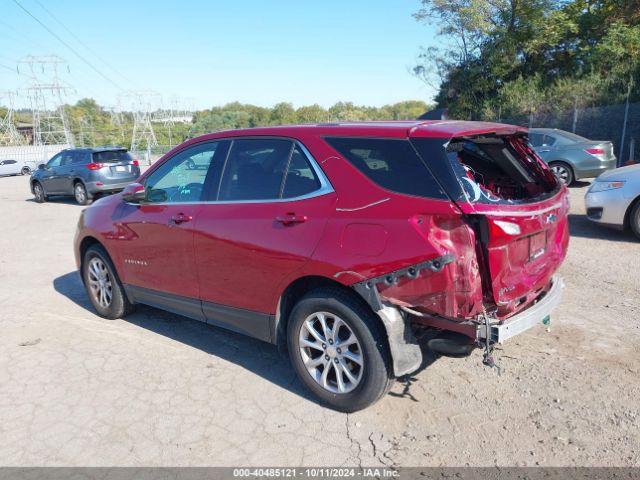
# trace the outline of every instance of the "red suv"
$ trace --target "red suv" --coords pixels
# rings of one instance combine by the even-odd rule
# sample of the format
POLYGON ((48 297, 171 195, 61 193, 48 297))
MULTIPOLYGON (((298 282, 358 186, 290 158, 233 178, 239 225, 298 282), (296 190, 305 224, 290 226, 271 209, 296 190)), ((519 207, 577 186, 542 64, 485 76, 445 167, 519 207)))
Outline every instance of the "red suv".
POLYGON ((554 275, 565 256, 568 244, 568 192, 531 148, 524 129, 500 124, 455 121, 344 123, 260 128, 214 133, 190 140, 172 150, 121 193, 100 200, 82 212, 75 241, 76 261, 93 306, 103 318, 126 316, 137 303, 154 306, 286 347, 299 378, 321 401, 341 411, 354 411, 372 404, 387 393, 393 378, 415 371, 422 363, 421 341, 440 354, 468 355, 474 347, 485 348, 485 362, 490 363, 493 346, 543 321, 560 300, 562 281, 554 275))

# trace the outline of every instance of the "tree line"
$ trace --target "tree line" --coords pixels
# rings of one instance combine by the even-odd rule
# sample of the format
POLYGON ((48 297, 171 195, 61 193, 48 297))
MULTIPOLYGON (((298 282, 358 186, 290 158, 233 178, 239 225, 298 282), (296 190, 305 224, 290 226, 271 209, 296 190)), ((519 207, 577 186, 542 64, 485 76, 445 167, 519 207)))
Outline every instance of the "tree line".
MULTIPOLYGON (((431 108, 424 101, 404 101, 379 107, 364 106, 356 105, 350 102, 339 102, 328 108, 324 108, 316 104, 296 108, 290 103, 279 103, 272 107, 263 107, 235 102, 194 112, 191 123, 180 123, 156 122, 152 123, 159 146, 176 145, 189 138, 210 132, 231 129, 275 125, 343 121, 370 120, 398 120, 415 119, 431 108)), ((114 114, 98 104, 94 99, 84 98, 72 105, 64 105, 64 111, 77 146, 114 145, 130 146, 134 120, 133 112, 121 112, 114 114)), ((31 124, 31 113, 25 110, 16 112, 14 118, 18 123, 31 124)), ((166 117, 168 112, 156 112, 159 118, 166 117)), ((6 108, 0 107, 0 118, 6 114, 6 108)))
POLYGON ((435 25, 443 41, 441 47, 422 48, 413 73, 438 89, 435 99, 438 106, 448 108, 450 116, 455 118, 493 120, 516 117, 525 114, 560 112, 573 109, 613 104, 640 100, 640 0, 420 0, 420 9, 413 15, 417 21, 435 25))

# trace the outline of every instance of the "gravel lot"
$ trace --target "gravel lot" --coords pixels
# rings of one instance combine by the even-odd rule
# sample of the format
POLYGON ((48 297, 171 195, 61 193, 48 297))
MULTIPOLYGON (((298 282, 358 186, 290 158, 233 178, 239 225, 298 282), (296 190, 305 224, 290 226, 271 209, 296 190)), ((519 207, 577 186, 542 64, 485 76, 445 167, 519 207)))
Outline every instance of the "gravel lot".
POLYGON ((572 188, 571 249, 562 270, 566 283, 564 302, 552 320, 551 333, 539 327, 505 345, 496 355, 502 372, 482 367, 480 350, 467 359, 430 358, 424 369, 395 386, 387 398, 365 411, 348 415, 325 409, 311 400, 275 347, 184 318, 145 307, 126 320, 110 321, 97 317, 89 305, 73 262, 72 241, 80 207, 65 199, 41 205, 32 202, 26 177, 0 178, 0 204, 4 216, 0 246, 0 464, 18 466, 49 465, 89 466, 136 465, 278 465, 283 466, 320 465, 485 466, 575 465, 640 466, 640 243, 630 236, 586 223, 582 198, 588 183, 572 188))

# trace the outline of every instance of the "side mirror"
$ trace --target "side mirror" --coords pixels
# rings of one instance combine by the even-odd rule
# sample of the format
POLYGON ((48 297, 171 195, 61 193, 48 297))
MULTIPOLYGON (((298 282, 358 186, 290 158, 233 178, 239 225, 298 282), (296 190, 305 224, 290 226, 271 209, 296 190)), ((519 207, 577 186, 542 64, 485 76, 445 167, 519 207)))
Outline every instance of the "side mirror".
POLYGON ((39 164, 38 166, 38 170, 45 170, 46 166, 45 168, 45 164, 39 164))
POLYGON ((132 183, 125 187, 122 193, 122 197, 124 201, 132 203, 138 204, 145 200, 146 192, 144 186, 138 183, 132 183))

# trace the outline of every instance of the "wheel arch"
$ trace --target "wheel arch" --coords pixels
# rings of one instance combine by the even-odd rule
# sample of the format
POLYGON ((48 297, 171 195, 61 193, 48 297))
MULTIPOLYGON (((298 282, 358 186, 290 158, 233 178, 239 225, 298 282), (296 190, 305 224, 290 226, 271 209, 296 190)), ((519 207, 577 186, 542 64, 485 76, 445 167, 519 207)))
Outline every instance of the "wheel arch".
POLYGON ((561 156, 547 162, 549 166, 554 163, 561 163, 567 165, 571 170, 575 179, 576 173, 576 167, 574 163, 570 160, 561 156))
POLYGON ((275 316, 274 317, 274 325, 272 331, 272 340, 278 347, 281 352, 285 352, 287 348, 286 331, 290 315, 296 303, 309 292, 321 288, 334 288, 340 290, 355 299, 372 312, 384 330, 382 322, 365 299, 357 292, 353 289, 333 279, 322 276, 310 275, 298 278, 290 283, 284 290, 279 299, 275 316))
POLYGON ((82 273, 84 266, 84 258, 87 251, 90 247, 94 245, 98 245, 104 249, 107 254, 109 254, 104 244, 99 241, 98 239, 91 235, 86 235, 80 242, 78 246, 79 257, 80 269, 80 275, 83 282, 84 282, 84 277, 82 273))
POLYGON ((636 205, 640 202, 640 195, 639 195, 631 201, 625 212, 625 214, 623 220, 623 228, 626 232, 627 231, 631 228, 630 219, 631 213, 636 205))

